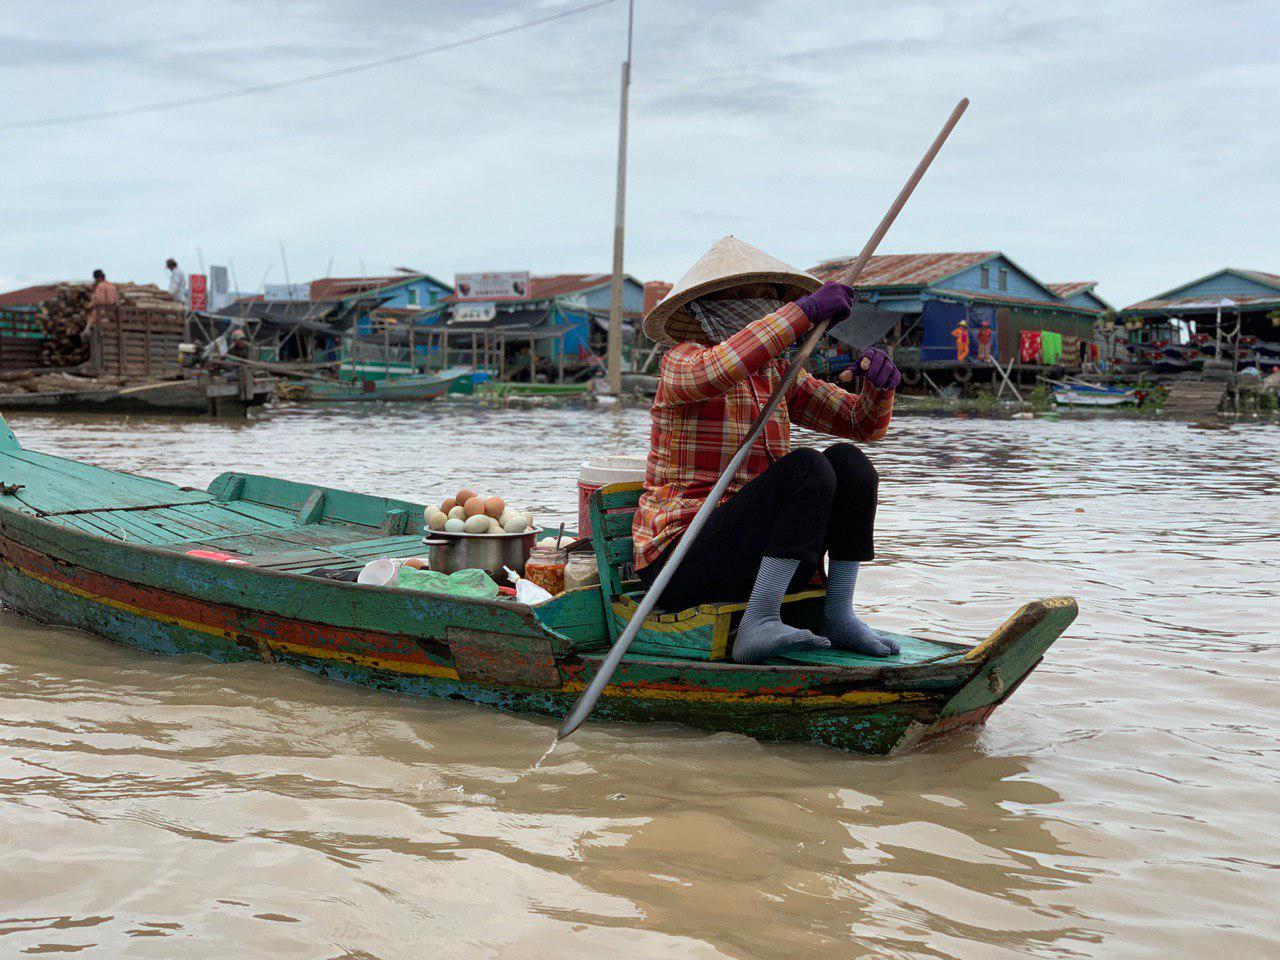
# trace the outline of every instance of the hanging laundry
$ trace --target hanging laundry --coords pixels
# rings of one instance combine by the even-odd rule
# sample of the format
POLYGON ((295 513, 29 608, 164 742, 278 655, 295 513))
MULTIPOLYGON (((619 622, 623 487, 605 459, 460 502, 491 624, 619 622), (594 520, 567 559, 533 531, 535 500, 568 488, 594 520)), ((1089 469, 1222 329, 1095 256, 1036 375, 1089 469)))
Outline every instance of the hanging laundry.
POLYGON ((1060 361, 1063 349, 1062 334, 1049 331, 1040 331, 1041 343, 1041 362, 1045 365, 1055 365, 1060 361))
POLYGON ((1040 331, 1024 330, 1020 332, 1019 347, 1019 360, 1023 363, 1037 363, 1040 359, 1042 346, 1040 331))

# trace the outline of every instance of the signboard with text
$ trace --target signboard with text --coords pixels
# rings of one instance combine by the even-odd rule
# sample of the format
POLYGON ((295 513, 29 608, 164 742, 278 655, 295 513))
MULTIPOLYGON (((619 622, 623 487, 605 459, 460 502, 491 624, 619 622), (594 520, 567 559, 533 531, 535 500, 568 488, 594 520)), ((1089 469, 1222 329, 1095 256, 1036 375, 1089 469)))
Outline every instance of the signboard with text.
POLYGON ((453 323, 480 323, 492 321, 496 316, 496 304, 491 302, 483 303, 464 303, 456 305, 453 311, 453 323))
POLYGON ((190 310, 202 312, 208 310, 208 292, 206 275, 194 273, 189 275, 190 310))
POLYGON ((504 272, 470 273, 455 275, 455 299, 459 302, 476 302, 519 301, 528 300, 530 295, 530 273, 526 271, 509 271, 504 272))

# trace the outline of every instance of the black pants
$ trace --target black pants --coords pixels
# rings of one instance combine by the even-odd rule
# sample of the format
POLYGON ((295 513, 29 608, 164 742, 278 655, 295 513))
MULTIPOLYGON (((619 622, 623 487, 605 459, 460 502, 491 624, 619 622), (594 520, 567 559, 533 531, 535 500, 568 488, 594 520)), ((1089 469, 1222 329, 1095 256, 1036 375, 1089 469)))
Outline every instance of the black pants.
MULTIPOLYGON (((854 445, 842 442, 820 452, 812 449, 797 449, 774 463, 726 502, 715 509, 660 600, 661 609, 677 610, 712 601, 733 602, 748 599, 763 556, 800 560, 792 590, 808 584, 826 552, 833 560, 860 561, 872 559, 878 475, 868 458, 854 445)), ((640 570, 638 575, 648 589, 676 545, 671 545, 657 561, 640 570)))

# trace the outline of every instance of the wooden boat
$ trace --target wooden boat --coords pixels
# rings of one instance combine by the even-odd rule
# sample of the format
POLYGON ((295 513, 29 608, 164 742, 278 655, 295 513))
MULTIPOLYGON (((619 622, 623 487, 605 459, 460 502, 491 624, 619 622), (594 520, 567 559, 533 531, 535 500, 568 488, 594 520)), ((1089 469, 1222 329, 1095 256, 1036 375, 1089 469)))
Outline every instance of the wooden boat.
POLYGON ((60 411, 82 413, 113 413, 208 416, 237 418, 246 416, 249 408, 265 404, 274 395, 276 387, 274 380, 258 378, 253 381, 249 400, 243 398, 239 384, 218 378, 201 377, 140 384, 123 387, 115 385, 97 388, 17 394, 0 397, 0 410, 60 411))
MULTIPOLYGON (((602 586, 574 589, 535 607, 508 600, 467 600, 395 588, 369 587, 327 578, 329 573, 360 568, 370 558, 412 555, 420 549, 422 505, 239 473, 224 473, 201 491, 23 449, 0 419, 0 597, 8 607, 39 621, 60 624, 159 654, 197 654, 223 661, 262 661, 273 669, 293 665, 328 677, 407 694, 467 700, 505 710, 563 716, 593 674, 635 595, 613 594, 628 558, 629 519, 601 498, 597 555, 607 562, 602 586), (245 561, 232 563, 189 555, 192 550, 222 552, 245 561)), ((780 658, 755 667, 725 661, 740 605, 710 604, 692 610, 653 615, 607 688, 594 716, 600 720, 669 722, 770 740, 811 742, 873 754, 895 752, 981 722, 1018 687, 1077 613, 1074 600, 1061 598, 1029 603, 978 645, 901 635, 902 655, 883 661, 839 652, 780 658)), ((793 597, 787 607, 801 623, 822 599, 813 591, 793 597)))
POLYGON ((425 401, 437 399, 450 391, 454 384, 472 373, 468 368, 452 368, 438 373, 395 376, 379 379, 344 379, 306 378, 280 383, 279 392, 283 399, 308 402, 397 401, 425 401))
POLYGON ((1056 404, 1070 406, 1107 407, 1134 404, 1138 404, 1137 390, 1114 387, 1106 387, 1081 383, 1063 383, 1054 386, 1052 396, 1056 404))

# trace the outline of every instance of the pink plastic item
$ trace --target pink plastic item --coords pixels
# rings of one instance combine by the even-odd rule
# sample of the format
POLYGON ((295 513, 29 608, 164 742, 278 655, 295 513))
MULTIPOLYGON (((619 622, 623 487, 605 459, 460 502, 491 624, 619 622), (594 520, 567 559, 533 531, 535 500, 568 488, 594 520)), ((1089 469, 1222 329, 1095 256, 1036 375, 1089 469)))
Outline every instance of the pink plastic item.
POLYGON ((235 564, 248 565, 248 562, 244 560, 223 552, 210 550, 196 549, 194 550, 186 551, 186 555, 199 558, 213 560, 235 564))

